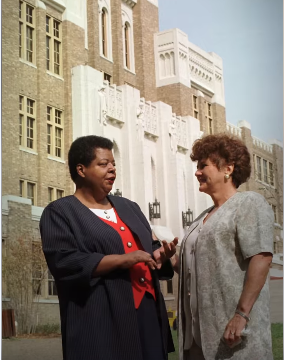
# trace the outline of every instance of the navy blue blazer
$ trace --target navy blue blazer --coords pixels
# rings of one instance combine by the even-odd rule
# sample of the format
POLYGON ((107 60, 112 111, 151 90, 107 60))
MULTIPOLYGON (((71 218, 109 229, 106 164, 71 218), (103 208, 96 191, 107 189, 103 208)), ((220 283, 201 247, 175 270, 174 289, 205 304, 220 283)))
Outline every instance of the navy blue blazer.
MULTIPOLYGON (((57 287, 60 309, 63 351, 63 360, 142 360, 142 354, 129 270, 117 270, 100 277, 92 278, 92 273, 100 261, 105 255, 125 253, 121 238, 118 232, 98 217, 84 205, 74 196, 67 196, 48 205, 43 212, 40 223, 40 227, 43 249, 48 266, 55 280, 57 287)), ((134 236, 138 237, 144 250, 150 254, 160 246, 157 242, 153 243, 151 229, 147 220, 137 204, 125 198, 114 196, 107 197, 116 210, 120 218, 130 229, 134 236)), ((155 270, 151 272, 156 295, 156 303, 162 334, 165 353, 174 351, 164 300, 160 290, 159 279, 159 272, 155 270)), ((164 268, 167 268, 166 279, 174 275, 169 261, 164 268)), ((160 271, 161 278, 164 271, 160 271)))

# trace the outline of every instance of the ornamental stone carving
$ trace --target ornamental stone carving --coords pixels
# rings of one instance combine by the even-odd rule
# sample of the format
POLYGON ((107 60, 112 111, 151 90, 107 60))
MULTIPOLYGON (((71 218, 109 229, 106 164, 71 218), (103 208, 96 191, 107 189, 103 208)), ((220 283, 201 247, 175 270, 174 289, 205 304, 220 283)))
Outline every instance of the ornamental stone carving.
POLYGON ((143 98, 141 98, 139 104, 138 109, 137 107, 136 113, 137 117, 136 120, 137 136, 139 141, 143 141, 142 140, 144 137, 145 119, 144 120, 145 106, 145 99, 143 98))
POLYGON ((106 95, 105 91, 106 87, 103 83, 103 85, 102 87, 98 89, 99 101, 99 114, 98 119, 101 125, 107 125, 107 110, 106 95))
POLYGON ((176 121, 176 114, 174 113, 173 112, 172 117, 169 126, 170 143, 171 151, 175 154, 177 151, 177 138, 176 121))

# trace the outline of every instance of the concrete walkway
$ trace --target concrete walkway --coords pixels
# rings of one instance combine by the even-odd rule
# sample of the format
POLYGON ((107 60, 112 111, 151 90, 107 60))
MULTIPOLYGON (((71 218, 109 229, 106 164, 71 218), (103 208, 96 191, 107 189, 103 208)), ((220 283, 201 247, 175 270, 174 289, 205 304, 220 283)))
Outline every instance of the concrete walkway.
POLYGON ((63 360, 61 346, 61 337, 58 338, 48 338, 26 339, 18 338, 9 340, 7 339, 2 340, 2 360, 63 360))

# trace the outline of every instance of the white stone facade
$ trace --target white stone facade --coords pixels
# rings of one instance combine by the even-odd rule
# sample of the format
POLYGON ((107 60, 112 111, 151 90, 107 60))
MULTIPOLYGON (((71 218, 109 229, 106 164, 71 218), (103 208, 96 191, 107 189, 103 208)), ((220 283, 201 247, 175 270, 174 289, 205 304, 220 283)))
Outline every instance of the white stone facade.
POLYGON ((192 86, 208 96, 212 97, 212 102, 225 106, 223 71, 222 59, 216 54, 212 52, 208 53, 197 46, 188 41, 188 36, 179 29, 172 29, 155 34, 155 56, 156 78, 156 86, 159 87, 177 83, 181 83, 188 87, 192 86))
POLYGON ((162 102, 150 103, 140 98, 140 92, 136 89, 127 85, 117 87, 103 81, 102 73, 88 66, 81 65, 73 69, 72 86, 73 140, 80 136, 93 134, 107 137, 114 142, 114 155, 117 165, 117 178, 113 188, 122 191, 123 196, 137 202, 149 220, 149 203, 153 203, 157 199, 161 205, 161 219, 152 220, 151 225, 160 225, 171 229, 172 233, 181 239, 185 233, 182 225, 182 212, 190 208, 196 217, 203 210, 211 204, 210 198, 198 192, 198 183, 194 176, 195 166, 188 157, 193 141, 201 136, 199 121, 192 117, 180 117, 173 114, 170 106, 162 102), (99 89, 104 89, 102 93, 99 89))

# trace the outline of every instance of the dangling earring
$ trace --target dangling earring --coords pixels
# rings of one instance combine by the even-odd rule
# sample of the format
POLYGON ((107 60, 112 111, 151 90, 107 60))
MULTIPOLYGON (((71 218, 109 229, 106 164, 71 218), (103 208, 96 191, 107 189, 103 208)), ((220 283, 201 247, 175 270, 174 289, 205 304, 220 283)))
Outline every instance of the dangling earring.
POLYGON ((225 176, 224 176, 227 181, 230 177, 230 175, 229 174, 225 174, 225 176))

